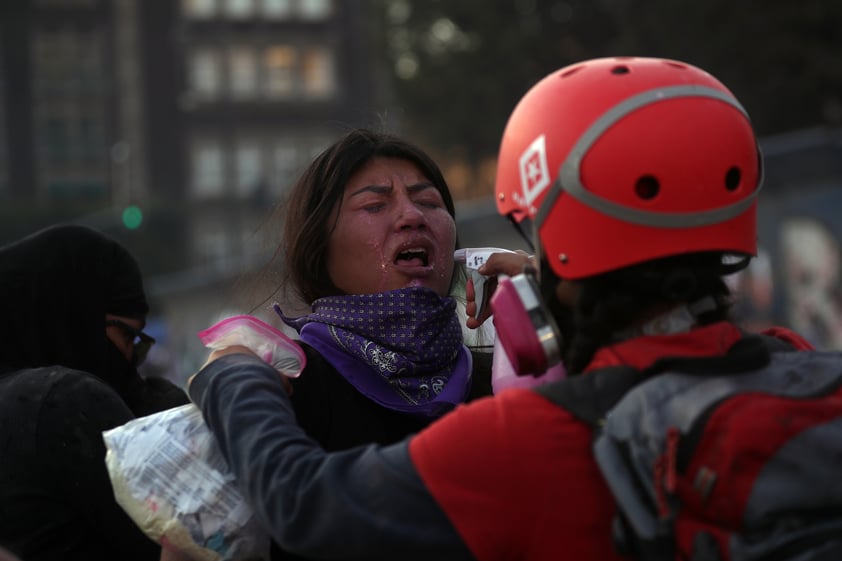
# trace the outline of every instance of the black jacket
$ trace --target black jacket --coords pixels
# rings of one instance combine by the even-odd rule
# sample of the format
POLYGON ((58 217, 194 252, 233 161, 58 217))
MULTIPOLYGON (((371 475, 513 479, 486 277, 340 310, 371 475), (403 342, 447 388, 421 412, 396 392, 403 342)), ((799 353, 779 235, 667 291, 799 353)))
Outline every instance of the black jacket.
MULTIPOLYGON (((385 408, 363 395, 314 349, 299 341, 306 354, 307 366, 301 376, 293 380, 293 392, 291 398, 297 420, 302 429, 327 451, 338 451, 364 444, 374 443, 384 445, 395 443, 421 430, 436 419, 428 417, 417 416, 385 408)), ((491 368, 492 352, 472 352, 473 367, 471 386, 468 401, 491 394, 491 368)), ((271 557, 272 561, 302 561, 306 559, 283 551, 273 544, 271 557)))
POLYGON ((118 426, 135 417, 113 389, 92 375, 79 371, 57 366, 0 373, 0 544, 26 561, 151 561, 159 559, 160 547, 145 536, 115 501, 106 468, 102 431, 118 426))

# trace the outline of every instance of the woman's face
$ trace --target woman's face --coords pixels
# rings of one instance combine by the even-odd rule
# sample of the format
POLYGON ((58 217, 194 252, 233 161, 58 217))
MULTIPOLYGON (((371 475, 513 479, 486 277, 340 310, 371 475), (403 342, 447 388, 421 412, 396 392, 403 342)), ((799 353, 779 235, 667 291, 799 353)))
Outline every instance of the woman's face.
POLYGON ((441 195, 432 182, 410 160, 376 157, 362 166, 348 181, 341 202, 334 211, 336 226, 330 236, 327 252, 328 273, 335 286, 347 294, 368 294, 412 286, 423 286, 433 289, 442 297, 448 293, 453 272, 456 231, 454 220, 447 211, 441 195))

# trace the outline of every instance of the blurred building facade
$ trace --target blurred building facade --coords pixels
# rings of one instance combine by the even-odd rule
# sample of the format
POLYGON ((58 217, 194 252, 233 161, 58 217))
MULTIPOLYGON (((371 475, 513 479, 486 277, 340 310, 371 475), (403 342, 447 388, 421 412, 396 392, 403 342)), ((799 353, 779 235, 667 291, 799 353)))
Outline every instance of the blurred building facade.
MULTIPOLYGON (((370 0, 5 0, 0 3, 0 244, 57 221, 83 222, 116 237, 140 259, 154 307, 149 328, 160 340, 148 363, 182 381, 205 357, 196 333, 224 315, 251 312, 234 293, 238 276, 263 264, 273 248, 254 235, 293 178, 324 145, 351 126, 371 125, 399 131, 399 124, 384 121, 390 113, 389 82, 372 52, 376 18, 369 17, 370 0)), ((760 257, 749 270, 732 280, 742 296, 734 309, 750 328, 779 323, 795 326, 820 347, 842 349, 842 160, 842 130, 812 129, 761 140, 767 170, 759 217, 760 257)), ((491 194, 459 205, 457 226, 462 246, 495 246, 530 249, 497 212, 491 194)), ((452 184, 491 184, 492 164, 479 178, 465 176, 458 166, 445 168, 452 184)))
MULTIPOLYGON (((50 222, 56 214, 83 216, 94 225, 110 227, 128 205, 136 205, 149 220, 159 219, 170 243, 187 243, 177 263, 204 263, 240 249, 237 240, 220 237, 220 208, 228 221, 230 210, 272 204, 305 162, 339 132, 352 125, 371 124, 383 107, 381 77, 371 61, 366 0, 192 0, 157 2, 134 0, 18 0, 0 4, 0 151, 0 200, 15 204, 38 223, 39 209, 50 222), (186 213, 197 220, 186 226, 186 213)), ((164 261, 150 263, 154 270, 170 269, 164 261)))
POLYGON ((368 0, 14 0, 0 3, 0 244, 57 221, 81 222, 102 230, 125 243, 141 262, 164 334, 178 348, 208 322, 212 312, 223 313, 233 278, 265 261, 269 249, 254 236, 290 183, 312 157, 345 130, 358 125, 395 127, 384 121, 387 89, 370 41, 373 36, 368 0))

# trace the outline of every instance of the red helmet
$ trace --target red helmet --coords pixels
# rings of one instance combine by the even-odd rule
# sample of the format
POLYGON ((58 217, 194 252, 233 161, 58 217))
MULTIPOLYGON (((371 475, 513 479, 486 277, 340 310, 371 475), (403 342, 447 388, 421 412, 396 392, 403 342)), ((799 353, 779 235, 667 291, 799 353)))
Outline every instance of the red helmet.
POLYGON ((499 152, 496 188, 498 211, 519 220, 533 218, 543 252, 553 270, 560 278, 579 279, 648 260, 691 252, 708 251, 756 255, 756 198, 761 179, 761 160, 754 132, 745 110, 726 87, 710 74, 689 64, 664 59, 626 57, 597 59, 574 64, 552 73, 534 85, 519 102, 506 125, 499 152))

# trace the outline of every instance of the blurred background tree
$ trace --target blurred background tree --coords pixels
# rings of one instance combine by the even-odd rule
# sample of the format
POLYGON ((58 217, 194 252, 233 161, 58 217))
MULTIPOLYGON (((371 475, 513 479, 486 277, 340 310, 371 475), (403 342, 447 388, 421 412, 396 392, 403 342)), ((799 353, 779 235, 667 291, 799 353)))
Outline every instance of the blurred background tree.
POLYGON ((378 0, 379 17, 383 18, 382 48, 394 73, 394 93, 410 137, 418 138, 444 157, 456 155, 475 165, 495 154, 507 116, 529 86, 553 70, 585 58, 620 55, 657 56, 682 60, 700 66, 720 78, 746 106, 760 136, 818 125, 838 126, 842 121, 842 3, 828 0, 712 0, 700 1, 678 0, 432 0, 421 2, 402 0, 378 0))

